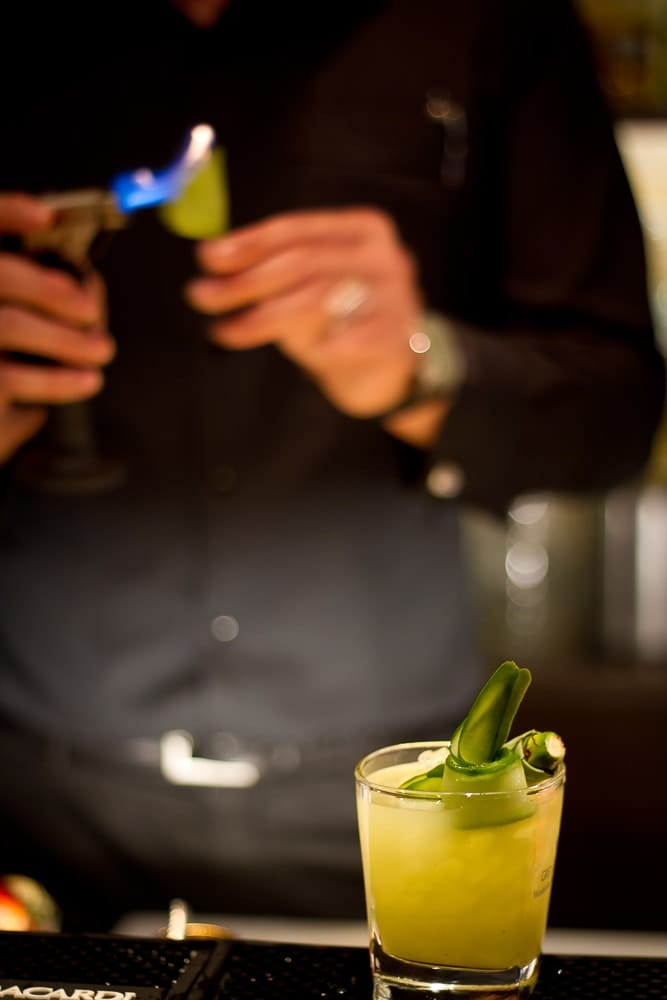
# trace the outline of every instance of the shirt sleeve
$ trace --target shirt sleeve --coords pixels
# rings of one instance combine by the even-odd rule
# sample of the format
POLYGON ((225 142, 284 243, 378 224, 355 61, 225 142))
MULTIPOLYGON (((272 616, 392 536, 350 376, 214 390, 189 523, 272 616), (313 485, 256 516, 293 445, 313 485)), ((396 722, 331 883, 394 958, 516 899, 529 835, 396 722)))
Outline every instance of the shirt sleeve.
POLYGON ((638 475, 648 459, 662 409, 665 388, 664 359, 656 343, 647 292, 644 247, 637 211, 614 137, 613 121, 599 86, 585 31, 568 2, 549 0, 536 4, 529 1, 503 6, 513 14, 503 22, 505 58, 486 103, 471 149, 472 196, 480 222, 471 221, 480 269, 470 268, 468 299, 476 305, 455 318, 467 363, 467 378, 449 414, 429 466, 457 468, 461 500, 499 512, 518 494, 536 490, 600 491, 638 475))

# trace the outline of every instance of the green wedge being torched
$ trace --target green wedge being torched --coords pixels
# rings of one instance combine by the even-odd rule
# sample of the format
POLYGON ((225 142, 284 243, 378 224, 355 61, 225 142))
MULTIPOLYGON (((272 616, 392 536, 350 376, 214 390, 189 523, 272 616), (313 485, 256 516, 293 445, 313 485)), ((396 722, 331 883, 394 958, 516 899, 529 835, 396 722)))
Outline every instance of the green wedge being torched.
POLYGON ((176 235, 187 239, 198 240, 215 238, 225 232, 229 224, 229 205, 226 178, 226 162, 223 148, 217 147, 212 150, 206 163, 202 166, 177 198, 160 206, 158 210, 159 217, 168 230, 176 235))

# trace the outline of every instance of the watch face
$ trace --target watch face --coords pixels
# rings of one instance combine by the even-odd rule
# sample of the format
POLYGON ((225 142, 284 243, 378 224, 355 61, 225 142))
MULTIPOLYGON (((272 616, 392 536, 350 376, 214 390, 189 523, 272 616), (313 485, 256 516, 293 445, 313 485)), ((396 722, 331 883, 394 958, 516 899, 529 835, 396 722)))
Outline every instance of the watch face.
POLYGON ((383 420, 426 401, 451 398, 465 380, 466 370, 465 356, 453 324, 438 313, 427 312, 421 315, 419 326, 410 339, 410 346, 417 357, 416 366, 412 387, 408 395, 397 405, 379 415, 376 419, 383 420))
POLYGON ((425 396, 447 396, 459 388, 465 377, 465 359, 452 324, 437 313, 424 313, 419 331, 429 342, 427 349, 419 352, 415 389, 425 396))

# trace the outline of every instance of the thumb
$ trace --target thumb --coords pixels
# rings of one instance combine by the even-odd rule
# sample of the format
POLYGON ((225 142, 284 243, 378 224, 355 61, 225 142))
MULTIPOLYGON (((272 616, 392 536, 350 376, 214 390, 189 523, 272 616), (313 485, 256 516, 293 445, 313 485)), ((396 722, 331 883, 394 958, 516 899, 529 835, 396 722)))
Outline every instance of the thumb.
POLYGON ((19 193, 1 193, 0 198, 0 231, 17 234, 30 232, 47 228, 53 220, 54 211, 49 205, 35 197, 19 193))

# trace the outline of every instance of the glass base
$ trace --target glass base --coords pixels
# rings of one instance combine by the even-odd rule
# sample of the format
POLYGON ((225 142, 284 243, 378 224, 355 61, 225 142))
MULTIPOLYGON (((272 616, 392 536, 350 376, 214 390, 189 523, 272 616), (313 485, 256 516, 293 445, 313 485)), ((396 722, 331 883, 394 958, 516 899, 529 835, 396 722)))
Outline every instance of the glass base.
POLYGON ((525 966, 499 970, 452 967, 409 962, 384 953, 375 941, 372 950, 373 986, 373 1000, 418 1000, 418 993, 425 1000, 424 994, 445 994, 461 1000, 468 998, 479 1000, 512 1000, 529 996, 537 981, 539 958, 535 958, 525 966))

